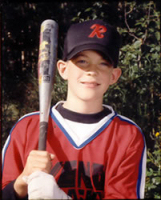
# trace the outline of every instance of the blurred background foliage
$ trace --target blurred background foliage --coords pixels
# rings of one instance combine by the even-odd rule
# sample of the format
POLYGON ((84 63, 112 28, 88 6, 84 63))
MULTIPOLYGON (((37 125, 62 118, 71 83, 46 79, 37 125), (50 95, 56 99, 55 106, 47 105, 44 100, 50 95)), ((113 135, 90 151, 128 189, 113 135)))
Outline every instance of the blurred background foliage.
MULTIPOLYGON (((136 122, 142 129, 146 139, 147 145, 147 170, 145 198, 152 198, 161 199, 161 180, 160 171, 161 167, 161 121, 160 102, 161 98, 160 85, 160 1, 86 1, 82 0, 81 2, 68 1, 38 2, 40 3, 30 2, 15 2, 3 1, 0 3, 1 9, 1 24, 2 28, 1 49, 2 64, 1 69, 2 76, 1 77, 2 88, 1 92, 2 100, 2 147, 12 127, 20 117, 27 113, 35 111, 39 109, 38 92, 37 69, 40 24, 46 19, 53 19, 57 21, 59 25, 59 36, 58 59, 62 57, 63 42, 66 32, 71 23, 80 22, 90 19, 103 19, 112 25, 116 26, 122 37, 122 42, 119 65, 123 72, 118 84, 111 87, 104 97, 104 103, 112 105, 117 112, 130 118, 136 122)), ((56 73, 54 89, 52 93, 52 105, 61 100, 65 100, 67 91, 66 84, 56 73)))

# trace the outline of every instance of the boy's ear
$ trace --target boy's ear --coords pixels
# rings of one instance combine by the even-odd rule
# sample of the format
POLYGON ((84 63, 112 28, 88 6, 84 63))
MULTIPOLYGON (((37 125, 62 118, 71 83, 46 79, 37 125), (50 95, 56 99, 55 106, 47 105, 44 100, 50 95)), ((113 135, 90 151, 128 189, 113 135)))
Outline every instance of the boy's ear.
POLYGON ((111 78, 110 85, 111 85, 117 82, 120 77, 122 73, 122 72, 121 68, 114 68, 112 72, 112 77, 111 78))
POLYGON ((67 69, 66 71, 67 67, 67 62, 63 61, 64 60, 59 60, 57 63, 57 68, 60 75, 64 80, 67 80, 67 69))

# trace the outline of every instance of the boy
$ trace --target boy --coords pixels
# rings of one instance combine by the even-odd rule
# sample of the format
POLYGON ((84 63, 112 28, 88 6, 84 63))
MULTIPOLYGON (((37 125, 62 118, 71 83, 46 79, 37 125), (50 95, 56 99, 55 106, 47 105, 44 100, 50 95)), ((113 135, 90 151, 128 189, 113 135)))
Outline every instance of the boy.
POLYGON ((106 23, 100 20, 92 20, 72 25, 68 31, 65 41, 63 60, 59 60, 57 64, 58 70, 62 78, 68 82, 68 91, 66 101, 58 102, 51 110, 49 120, 46 151, 38 151, 39 123, 39 112, 28 114, 21 118, 13 128, 3 150, 3 194, 6 199, 27 199, 27 193, 30 199, 42 198, 51 199, 133 199, 144 197, 145 174, 145 165, 146 161, 145 154, 146 149, 143 135, 139 127, 129 119, 119 115, 109 106, 103 104, 103 96, 109 87, 117 82, 121 74, 121 69, 117 67, 120 43, 120 36, 116 30, 106 23))

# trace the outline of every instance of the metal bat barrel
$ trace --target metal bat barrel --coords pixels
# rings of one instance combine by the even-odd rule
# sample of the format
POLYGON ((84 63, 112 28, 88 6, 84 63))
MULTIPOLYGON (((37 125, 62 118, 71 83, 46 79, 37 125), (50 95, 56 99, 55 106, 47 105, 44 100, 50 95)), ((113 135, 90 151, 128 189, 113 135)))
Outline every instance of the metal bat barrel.
POLYGON ((38 149, 41 150, 45 150, 46 148, 46 142, 48 123, 49 114, 51 103, 51 93, 53 88, 55 71, 56 71, 57 52, 58 40, 58 24, 53 20, 48 19, 48 20, 43 21, 41 25, 40 36, 39 55, 38 62, 38 70, 39 90, 39 97, 40 117, 40 127, 39 140, 38 149))

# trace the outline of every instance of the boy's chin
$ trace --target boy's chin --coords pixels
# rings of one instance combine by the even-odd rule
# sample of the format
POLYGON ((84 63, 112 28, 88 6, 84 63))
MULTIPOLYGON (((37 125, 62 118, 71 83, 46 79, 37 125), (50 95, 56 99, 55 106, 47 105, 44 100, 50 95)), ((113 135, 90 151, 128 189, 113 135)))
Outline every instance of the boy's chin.
MULTIPOLYGON (((87 94, 86 96, 81 96, 81 98, 80 99, 86 103, 91 103, 92 104, 96 101, 98 101, 98 97, 98 96, 91 95, 87 94)), ((99 98, 99 99, 103 99, 101 98, 99 98)))

